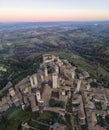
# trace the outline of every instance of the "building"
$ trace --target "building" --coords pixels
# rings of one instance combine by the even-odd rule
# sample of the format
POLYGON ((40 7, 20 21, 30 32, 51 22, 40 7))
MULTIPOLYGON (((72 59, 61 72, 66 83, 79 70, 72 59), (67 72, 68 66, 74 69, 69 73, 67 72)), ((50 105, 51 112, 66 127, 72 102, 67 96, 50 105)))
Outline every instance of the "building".
POLYGON ((56 57, 53 55, 49 54, 45 54, 44 56, 43 54, 43 63, 48 63, 54 61, 56 57))
POLYGON ((44 81, 44 77, 42 73, 40 73, 40 78, 42 82, 44 81))
POLYGON ((78 80, 77 85, 76 92, 79 92, 80 90, 81 84, 81 80, 78 80))
POLYGON ((12 88, 10 88, 9 91, 10 96, 12 96, 12 97, 16 95, 15 90, 12 88))
POLYGON ((76 78, 75 77, 75 71, 72 71, 72 79, 76 78))
POLYGON ((66 92, 64 88, 62 91, 62 96, 65 96, 66 94, 66 92))
POLYGON ((56 64, 55 69, 55 71, 58 75, 59 73, 59 68, 56 64))
POLYGON ((38 111, 39 109, 37 105, 36 104, 35 96, 32 94, 29 96, 30 105, 31 103, 31 108, 32 112, 38 111))
POLYGON ((53 73, 52 76, 52 82, 53 88, 58 88, 58 74, 57 73, 53 73))
POLYGON ((32 88, 36 88, 38 86, 37 75, 35 74, 31 76, 30 79, 31 86, 32 88))
POLYGON ((20 101, 17 95, 16 95, 12 97, 12 101, 16 107, 20 106, 20 104, 21 106, 20 101))
POLYGON ((45 77, 48 77, 48 70, 46 66, 44 70, 45 74, 45 77))
POLYGON ((36 93, 36 98, 39 103, 41 99, 41 95, 39 90, 37 90, 36 93))

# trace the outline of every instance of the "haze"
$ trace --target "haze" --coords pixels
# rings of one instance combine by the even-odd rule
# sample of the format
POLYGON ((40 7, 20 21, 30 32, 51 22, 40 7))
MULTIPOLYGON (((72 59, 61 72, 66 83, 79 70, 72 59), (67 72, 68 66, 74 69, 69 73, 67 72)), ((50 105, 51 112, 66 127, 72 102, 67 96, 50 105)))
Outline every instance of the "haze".
POLYGON ((20 22, 26 21, 30 21, 34 22, 38 21, 81 21, 100 20, 109 20, 109 0, 0 0, 0 21, 3 22, 7 22, 22 21, 20 22))

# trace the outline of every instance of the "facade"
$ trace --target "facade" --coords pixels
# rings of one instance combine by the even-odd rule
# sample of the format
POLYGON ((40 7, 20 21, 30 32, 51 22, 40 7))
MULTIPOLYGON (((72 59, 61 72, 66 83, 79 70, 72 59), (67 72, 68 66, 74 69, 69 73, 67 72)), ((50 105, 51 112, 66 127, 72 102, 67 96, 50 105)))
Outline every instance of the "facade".
POLYGON ((79 92, 81 87, 81 80, 78 80, 77 85, 76 93, 77 92, 79 92))
POLYGON ((32 112, 38 111, 39 110, 37 105, 36 104, 35 95, 33 94, 31 94, 29 98, 30 104, 31 104, 31 108, 32 112))
POLYGON ((46 66, 44 70, 45 72, 45 77, 48 77, 48 70, 46 66))
POLYGON ((53 55, 49 54, 45 54, 44 56, 43 54, 43 63, 48 63, 54 61, 56 57, 53 55))
POLYGON ((58 74, 57 73, 53 73, 52 76, 52 87, 54 88, 58 88, 58 74))
POLYGON ((32 88, 36 88, 38 84, 37 77, 37 75, 35 74, 31 76, 30 79, 31 86, 32 88))
POLYGON ((12 96, 12 97, 16 95, 15 90, 12 88, 10 88, 9 91, 10 96, 12 96))
POLYGON ((36 93, 36 98, 39 103, 41 99, 41 95, 39 90, 37 90, 36 93))

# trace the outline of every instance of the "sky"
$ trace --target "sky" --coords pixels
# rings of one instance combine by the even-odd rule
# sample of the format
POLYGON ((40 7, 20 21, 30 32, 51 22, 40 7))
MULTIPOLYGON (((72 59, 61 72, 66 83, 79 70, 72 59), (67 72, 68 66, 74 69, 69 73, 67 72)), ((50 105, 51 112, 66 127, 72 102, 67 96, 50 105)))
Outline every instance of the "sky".
POLYGON ((109 0, 0 0, 0 20, 1 22, 5 22, 28 21, 32 22, 49 21, 82 21, 105 20, 109 20, 109 0))

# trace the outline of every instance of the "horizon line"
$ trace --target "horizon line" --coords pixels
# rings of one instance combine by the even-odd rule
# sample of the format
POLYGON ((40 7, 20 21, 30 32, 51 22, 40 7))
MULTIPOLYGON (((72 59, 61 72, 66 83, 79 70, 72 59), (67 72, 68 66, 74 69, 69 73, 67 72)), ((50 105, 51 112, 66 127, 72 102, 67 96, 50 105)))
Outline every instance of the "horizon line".
POLYGON ((54 21, 56 20, 52 21, 0 21, 0 23, 44 23, 51 22, 49 23, 58 22, 108 22, 109 20, 109 19, 105 19, 107 20, 69 20, 65 21, 67 20, 63 20, 57 21, 59 20, 54 21))

